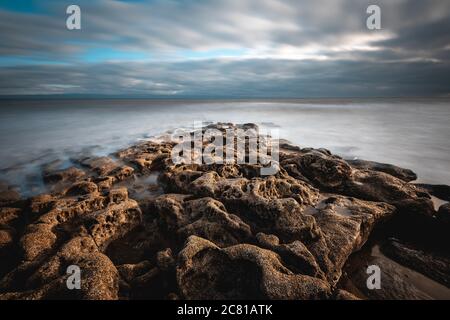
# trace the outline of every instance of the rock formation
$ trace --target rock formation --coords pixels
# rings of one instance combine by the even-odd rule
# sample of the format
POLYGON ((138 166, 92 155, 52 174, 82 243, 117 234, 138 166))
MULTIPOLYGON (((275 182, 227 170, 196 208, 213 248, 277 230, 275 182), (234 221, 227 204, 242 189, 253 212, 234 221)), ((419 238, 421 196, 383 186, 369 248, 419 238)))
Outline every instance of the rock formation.
MULTIPOLYGON (((383 251, 395 261, 424 274, 445 286, 449 286, 450 263, 448 249, 432 252, 439 239, 447 239, 450 230, 448 204, 436 212, 427 189, 410 183, 417 177, 412 171, 394 166, 367 161, 347 161, 324 149, 301 148, 284 143, 280 145, 278 172, 270 177, 259 174, 263 164, 173 164, 170 154, 178 141, 165 138, 144 142, 119 151, 114 156, 97 158, 89 156, 73 160, 73 167, 60 169, 57 164, 50 164, 43 169, 43 179, 48 187, 48 192, 25 200, 9 186, 0 185, 0 258, 3 262, 0 268, 0 299, 180 299, 294 299, 431 298, 427 294, 409 287, 397 272, 389 275, 398 285, 387 293, 376 295, 368 290, 353 290, 341 280, 352 276, 347 265, 350 257, 355 257, 368 241, 383 241, 383 251), (70 275, 66 268, 75 265, 81 269, 81 288, 69 290, 66 283, 70 275), (419 224, 428 231, 413 237, 406 237, 407 245, 391 238, 416 232, 419 224), (148 184, 146 178, 158 175, 157 181, 148 184), (432 232, 435 238, 425 237, 432 232)), ((208 126, 217 130, 258 127, 252 124, 238 125, 220 123, 208 126)), ((365 285, 364 270, 356 270, 352 279, 359 282, 358 288, 365 285)), ((391 271, 392 263, 384 260, 379 263, 391 271)))

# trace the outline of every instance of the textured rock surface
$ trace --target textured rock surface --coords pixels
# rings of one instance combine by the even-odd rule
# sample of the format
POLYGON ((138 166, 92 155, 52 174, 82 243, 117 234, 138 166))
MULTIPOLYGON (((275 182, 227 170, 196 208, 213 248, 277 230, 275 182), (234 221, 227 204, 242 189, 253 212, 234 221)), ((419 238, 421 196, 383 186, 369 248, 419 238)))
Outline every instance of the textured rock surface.
POLYGON ((323 299, 328 297, 330 293, 329 285, 324 281, 304 275, 294 273, 282 264, 278 255, 273 252, 248 244, 241 244, 221 249, 205 239, 192 236, 188 240, 185 247, 180 253, 177 269, 177 279, 180 290, 183 296, 189 299, 249 299, 253 298, 262 299, 323 299))
POLYGON ((370 161, 358 159, 359 160, 346 160, 351 166, 359 169, 377 171, 384 172, 402 180, 408 182, 413 181, 417 179, 417 175, 413 171, 399 167, 389 164, 381 163, 370 161))
MULTIPOLYGON (((73 160, 73 167, 61 169, 59 162, 51 163, 43 169, 43 179, 48 185, 48 193, 23 200, 13 188, 0 184, 0 299, 180 299, 328 299, 351 300, 361 298, 392 299, 432 298, 407 281, 395 263, 382 259, 377 260, 388 283, 381 291, 369 291, 366 286, 366 264, 350 269, 348 261, 364 261, 359 256, 375 232, 386 240, 391 233, 405 230, 414 235, 411 246, 393 242, 385 248, 397 262, 418 271, 448 286, 449 254, 445 249, 438 254, 431 249, 418 249, 424 240, 445 244, 448 236, 448 204, 435 213, 428 190, 408 183, 417 177, 412 171, 394 166, 367 161, 346 161, 325 149, 300 148, 283 141, 280 146, 278 172, 270 176, 261 176, 261 169, 265 164, 191 164, 175 165, 171 159, 172 150, 179 141, 164 136, 117 152, 113 157, 82 156, 73 160), (67 267, 77 265, 81 271, 81 290, 68 290, 66 283, 69 277, 67 267), (345 278, 353 281, 353 287, 344 286, 345 278)), ((257 129, 257 125, 210 124, 207 129, 227 130, 257 129)), ((259 138, 259 145, 271 143, 259 138)), ((205 138, 203 148, 210 141, 205 138)))
POLYGON ((434 254, 427 253, 421 250, 415 249, 410 246, 401 243, 395 239, 390 239, 382 248, 383 253, 399 263, 428 276, 429 277, 449 287, 450 287, 450 261, 448 258, 434 254))

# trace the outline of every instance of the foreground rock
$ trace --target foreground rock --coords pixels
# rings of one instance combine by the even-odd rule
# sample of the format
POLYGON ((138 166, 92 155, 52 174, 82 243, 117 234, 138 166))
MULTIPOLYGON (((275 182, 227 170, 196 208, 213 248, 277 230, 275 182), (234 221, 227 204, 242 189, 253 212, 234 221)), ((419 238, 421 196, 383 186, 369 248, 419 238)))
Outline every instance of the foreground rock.
POLYGON ((282 265, 276 253, 248 244, 242 244, 221 249, 204 239, 193 236, 188 239, 186 246, 180 253, 179 262, 177 269, 177 281, 183 296, 188 299, 324 299, 330 295, 329 285, 324 281, 311 277, 294 273, 282 265))
MULTIPOLYGON (((253 164, 174 164, 170 154, 179 141, 167 138, 144 142, 117 152, 114 158, 85 156, 73 160, 74 166, 62 169, 57 162, 44 167, 43 176, 50 192, 24 200, 10 187, 3 185, 0 195, 0 257, 3 261, 0 270, 0 299, 265 299, 330 299, 351 300, 361 298, 418 298, 423 299, 431 296, 408 284, 393 262, 379 260, 384 276, 392 282, 381 292, 368 292, 364 287, 367 276, 364 265, 351 271, 357 292, 343 286, 341 280, 348 277, 349 262, 359 255, 375 230, 404 231, 414 234, 426 225, 426 232, 414 239, 420 244, 431 232, 437 236, 432 240, 443 243, 441 234, 447 234, 448 206, 443 206, 436 214, 428 191, 409 183, 417 177, 411 171, 394 166, 366 161, 346 161, 324 149, 301 148, 282 142, 279 161, 271 165, 279 169, 274 175, 262 176, 264 154, 258 154, 259 163, 253 164), (82 272, 81 290, 68 290, 69 266, 78 266, 82 272)), ((440 256, 411 247, 395 245, 388 248, 397 261, 448 285, 448 259, 446 251, 440 256), (433 267, 431 272, 424 269, 425 265, 433 267)), ((211 124, 207 128, 219 130, 257 129, 256 125, 211 124)), ((258 139, 257 144, 270 145, 270 141, 258 139)), ((205 138, 203 148, 210 141, 205 138)))

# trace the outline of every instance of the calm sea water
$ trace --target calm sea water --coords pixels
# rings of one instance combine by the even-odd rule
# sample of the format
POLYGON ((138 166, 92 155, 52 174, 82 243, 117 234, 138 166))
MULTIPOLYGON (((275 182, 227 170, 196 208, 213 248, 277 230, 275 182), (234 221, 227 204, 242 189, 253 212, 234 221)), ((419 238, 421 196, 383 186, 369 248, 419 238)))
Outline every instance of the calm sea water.
POLYGON ((53 100, 49 101, 0 101, 0 180, 15 184, 27 195, 42 192, 41 168, 43 164, 56 159, 64 160, 64 165, 70 165, 69 159, 81 151, 98 155, 106 155, 139 140, 179 127, 191 126, 195 121, 230 122, 239 123, 252 122, 279 129, 281 137, 303 147, 324 147, 347 158, 358 158, 390 163, 415 170, 421 182, 450 184, 450 100, 428 100, 406 101, 401 100, 329 101, 206 101, 197 102, 134 100, 53 100))

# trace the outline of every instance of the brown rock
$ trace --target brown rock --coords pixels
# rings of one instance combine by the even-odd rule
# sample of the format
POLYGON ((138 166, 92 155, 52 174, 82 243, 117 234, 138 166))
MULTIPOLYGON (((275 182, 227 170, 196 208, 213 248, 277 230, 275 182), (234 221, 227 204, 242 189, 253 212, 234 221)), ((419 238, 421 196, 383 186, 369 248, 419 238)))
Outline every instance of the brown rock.
POLYGON ((79 180, 85 176, 85 172, 82 170, 75 167, 71 167, 63 170, 48 171, 44 171, 44 182, 49 183, 68 182, 66 181, 73 182, 79 180))
POLYGON ((321 280, 307 276, 295 274, 281 264, 279 256, 271 251, 247 244, 241 244, 223 249, 204 239, 191 235, 179 256, 179 263, 177 269, 177 277, 178 285, 184 298, 189 299, 293 299, 322 299, 328 297, 330 293, 329 285, 321 280))
POLYGON ((179 236, 181 243, 190 235, 195 235, 203 237, 215 243, 220 246, 227 246, 247 241, 251 236, 251 228, 241 220, 238 216, 228 213, 222 203, 211 198, 204 198, 192 200, 187 200, 190 196, 169 194, 158 197, 155 201, 155 207, 169 233, 175 231, 179 236))

